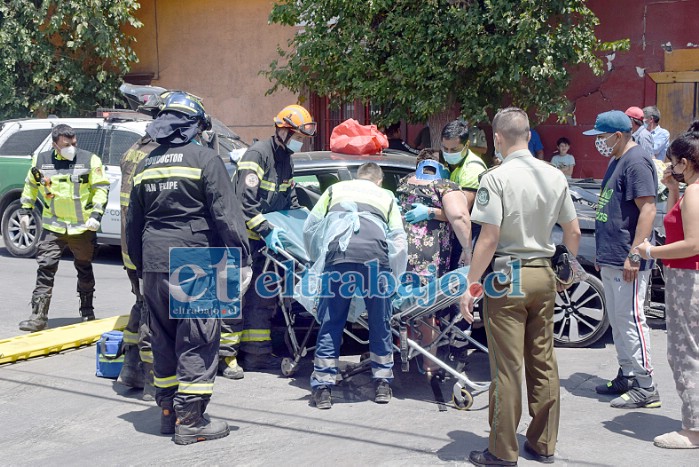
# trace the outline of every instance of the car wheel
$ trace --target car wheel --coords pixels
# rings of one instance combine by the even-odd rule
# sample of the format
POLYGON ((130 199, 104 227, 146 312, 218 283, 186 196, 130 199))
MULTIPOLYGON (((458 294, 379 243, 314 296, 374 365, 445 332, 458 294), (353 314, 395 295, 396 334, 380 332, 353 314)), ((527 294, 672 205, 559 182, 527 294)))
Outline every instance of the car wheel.
POLYGON ((604 291, 602 282, 596 277, 589 275, 587 280, 574 284, 566 290, 557 294, 554 311, 554 343, 560 347, 585 347, 592 344, 602 337, 609 327, 604 291))
POLYGON ((36 210, 32 211, 29 227, 25 232, 20 227, 20 214, 21 204, 19 200, 15 200, 7 206, 2 217, 2 234, 4 243, 6 248, 10 254, 16 257, 31 257, 35 256, 37 250, 37 246, 42 230, 40 217, 36 210))

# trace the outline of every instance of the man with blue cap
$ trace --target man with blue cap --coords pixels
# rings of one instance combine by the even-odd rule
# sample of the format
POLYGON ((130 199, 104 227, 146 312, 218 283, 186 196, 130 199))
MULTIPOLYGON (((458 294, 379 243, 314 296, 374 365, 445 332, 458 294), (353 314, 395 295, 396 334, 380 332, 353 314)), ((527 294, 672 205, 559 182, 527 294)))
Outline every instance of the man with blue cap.
POLYGON ((662 406, 653 378, 653 369, 651 365, 649 331, 643 308, 653 260, 643 260, 635 247, 646 238, 652 238, 656 207, 657 174, 651 156, 633 141, 630 118, 623 111, 613 110, 598 115, 593 129, 583 133, 596 137, 595 144, 597 150, 603 157, 611 159, 603 180, 596 216, 596 266, 600 272, 604 287, 608 315, 620 368, 615 378, 596 387, 596 393, 619 396, 611 401, 610 406, 617 408, 656 408, 662 406))

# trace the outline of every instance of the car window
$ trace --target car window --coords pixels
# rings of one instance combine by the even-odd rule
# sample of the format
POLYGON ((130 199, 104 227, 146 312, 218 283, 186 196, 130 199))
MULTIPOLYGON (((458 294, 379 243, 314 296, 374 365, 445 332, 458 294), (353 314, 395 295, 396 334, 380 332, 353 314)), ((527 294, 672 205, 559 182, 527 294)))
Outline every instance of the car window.
POLYGON ((330 186, 338 182, 339 180, 338 176, 333 173, 319 173, 321 174, 303 175, 295 176, 294 179, 296 185, 320 195, 330 186))
POLYGON ((129 131, 117 130, 113 130, 108 132, 105 153, 102 158, 103 164, 117 166, 120 164, 121 158, 126 151, 142 137, 137 133, 129 131))
POLYGON ((0 154, 7 156, 13 156, 32 155, 34 152, 49 135, 51 131, 50 127, 49 128, 33 129, 21 130, 9 136, 0 149, 0 154))
POLYGON ((101 128, 90 128, 88 129, 83 128, 79 129, 75 129, 77 140, 77 146, 78 148, 92 153, 102 157, 102 149, 103 145, 102 138, 103 132, 101 128))

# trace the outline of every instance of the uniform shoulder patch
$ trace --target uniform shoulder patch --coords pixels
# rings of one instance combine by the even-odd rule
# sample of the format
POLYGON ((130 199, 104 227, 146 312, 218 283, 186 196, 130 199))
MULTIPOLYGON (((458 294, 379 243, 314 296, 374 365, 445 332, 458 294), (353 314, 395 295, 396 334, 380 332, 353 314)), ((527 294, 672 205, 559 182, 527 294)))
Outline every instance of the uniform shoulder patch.
POLYGON ((477 190, 476 199, 477 204, 481 206, 485 206, 489 203, 490 199, 490 194, 488 189, 484 187, 481 187, 477 190))
POLYGON ((102 168, 103 167, 99 166, 95 168, 95 174, 98 176, 102 176, 103 173, 102 168))
POLYGON ((249 173, 245 178, 245 183, 247 187, 253 188, 259 185, 259 178, 256 173, 249 173))

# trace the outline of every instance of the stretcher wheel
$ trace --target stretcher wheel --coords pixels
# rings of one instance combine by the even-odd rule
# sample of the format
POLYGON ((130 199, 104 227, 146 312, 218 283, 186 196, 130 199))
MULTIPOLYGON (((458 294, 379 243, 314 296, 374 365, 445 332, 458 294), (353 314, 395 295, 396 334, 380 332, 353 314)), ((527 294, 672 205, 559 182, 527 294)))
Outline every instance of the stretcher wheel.
POLYGON ((281 372, 283 376, 287 377, 291 377, 297 371, 298 367, 296 362, 290 358, 286 357, 282 359, 281 366, 281 372))
POLYGON ((469 391, 465 388, 455 385, 454 390, 452 396, 452 400, 456 408, 460 410, 469 410, 473 404, 473 397, 469 391))

